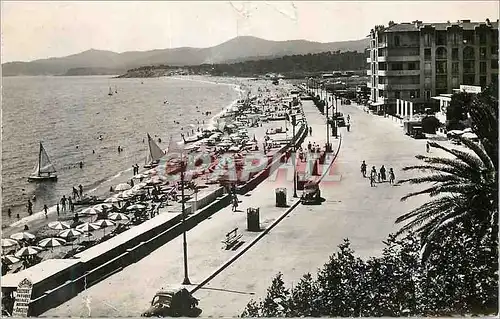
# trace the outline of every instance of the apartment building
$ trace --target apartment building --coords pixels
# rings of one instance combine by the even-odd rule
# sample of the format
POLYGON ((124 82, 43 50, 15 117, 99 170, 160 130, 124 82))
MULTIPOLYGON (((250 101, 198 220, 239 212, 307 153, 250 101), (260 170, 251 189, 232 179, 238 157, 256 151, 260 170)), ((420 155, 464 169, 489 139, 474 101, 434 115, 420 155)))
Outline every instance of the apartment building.
POLYGON ((376 26, 370 33, 370 44, 367 75, 371 78, 367 84, 371 91, 371 105, 383 106, 388 113, 394 113, 396 98, 411 101, 418 106, 431 102, 431 97, 442 94, 453 93, 453 89, 457 89, 462 85, 478 85, 483 87, 493 82, 498 83, 498 21, 490 22, 487 18, 485 22, 472 22, 468 20, 461 20, 456 22, 438 23, 424 23, 420 21, 414 21, 410 23, 396 23, 390 22, 388 26, 376 26))

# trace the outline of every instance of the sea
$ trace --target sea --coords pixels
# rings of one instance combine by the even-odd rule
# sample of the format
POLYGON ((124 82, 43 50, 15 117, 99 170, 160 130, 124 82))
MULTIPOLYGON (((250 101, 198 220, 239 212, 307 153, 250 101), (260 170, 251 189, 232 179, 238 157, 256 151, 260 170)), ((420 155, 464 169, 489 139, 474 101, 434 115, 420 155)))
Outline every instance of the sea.
POLYGON ((35 196, 33 212, 41 211, 44 205, 54 206, 63 195, 71 195, 73 187, 83 186, 85 193, 102 197, 109 194, 109 187, 132 177, 132 165, 137 164, 143 169, 147 147, 147 132, 163 150, 167 148, 170 138, 181 141, 180 134, 194 131, 213 121, 214 117, 241 97, 242 91, 236 84, 225 83, 209 78, 176 78, 168 77, 135 79, 123 79, 107 76, 38 76, 34 77, 4 77, 2 99, 2 195, 2 227, 6 227, 17 220, 16 213, 22 218, 27 216, 27 201, 35 196), (57 170, 58 182, 28 182, 27 178, 33 171, 38 159, 39 141, 43 145, 51 161, 57 170), (13 216, 8 218, 7 211, 10 207, 13 216), (119 154, 118 145, 123 149, 119 154), (111 87, 112 95, 108 95, 111 87))

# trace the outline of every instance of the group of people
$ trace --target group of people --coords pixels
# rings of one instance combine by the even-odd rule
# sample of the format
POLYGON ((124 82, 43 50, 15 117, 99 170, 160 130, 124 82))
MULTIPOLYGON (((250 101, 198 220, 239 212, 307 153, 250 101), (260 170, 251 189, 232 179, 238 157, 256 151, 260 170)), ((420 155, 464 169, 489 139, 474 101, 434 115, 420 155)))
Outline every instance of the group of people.
POLYGON ((80 185, 78 185, 78 189, 74 187, 72 189, 73 200, 76 200, 77 197, 81 199, 83 196, 83 187, 80 183, 80 185))
MULTIPOLYGON (((387 179, 387 174, 386 169, 384 165, 382 165, 377 173, 375 166, 372 166, 369 177, 370 182, 370 186, 373 187, 375 186, 375 182, 378 181, 378 183, 385 182, 387 179)), ((390 184, 394 184, 395 179, 395 175, 393 169, 394 168, 389 168, 388 175, 388 180, 390 184)), ((364 178, 365 176, 366 178, 367 170, 367 165, 363 159, 363 161, 361 165, 361 172, 364 178)))
POLYGON ((137 164, 133 165, 133 175, 139 174, 139 166, 140 165, 137 164))

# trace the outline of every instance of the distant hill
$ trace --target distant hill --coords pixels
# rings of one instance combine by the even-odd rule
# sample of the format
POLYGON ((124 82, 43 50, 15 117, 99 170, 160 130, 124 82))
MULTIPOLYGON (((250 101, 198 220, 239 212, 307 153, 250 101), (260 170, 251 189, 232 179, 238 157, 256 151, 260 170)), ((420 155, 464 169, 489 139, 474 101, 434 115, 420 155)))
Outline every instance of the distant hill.
POLYGON ((186 47, 170 49, 161 49, 146 51, 132 51, 120 53, 93 49, 69 56, 57 58, 42 59, 29 62, 11 62, 2 64, 2 76, 29 75, 64 75, 71 69, 103 70, 103 69, 126 70, 147 65, 158 65, 163 64, 177 66, 223 63, 234 63, 260 59, 271 59, 283 56, 334 51, 352 51, 363 52, 368 46, 368 39, 349 41, 324 43, 301 40, 279 41, 271 41, 249 36, 235 38, 216 46, 208 48, 194 48, 186 47))

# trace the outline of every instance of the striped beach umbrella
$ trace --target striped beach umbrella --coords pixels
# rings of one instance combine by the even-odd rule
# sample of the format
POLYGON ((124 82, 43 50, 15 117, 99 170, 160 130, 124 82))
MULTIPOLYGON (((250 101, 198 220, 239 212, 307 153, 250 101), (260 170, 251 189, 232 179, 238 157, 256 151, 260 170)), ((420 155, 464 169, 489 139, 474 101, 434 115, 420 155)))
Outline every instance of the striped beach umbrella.
POLYGON ((145 209, 146 207, 145 205, 139 204, 134 204, 128 207, 127 208, 128 211, 133 210, 138 210, 145 209))
POLYGON ((39 242, 39 246, 44 248, 51 247, 55 247, 64 245, 66 242, 67 241, 61 238, 51 237, 52 238, 47 238, 42 240, 39 242))
POLYGON ((114 223, 111 221, 107 219, 106 219, 97 220, 97 221, 91 224, 98 226, 100 228, 104 228, 112 226, 114 226, 114 223))
POLYGON ((129 219, 126 214, 120 213, 113 213, 109 215, 109 219, 113 221, 118 221, 129 220, 129 219))
POLYGON ((100 212, 99 211, 92 207, 88 207, 90 208, 87 208, 79 212, 80 214, 85 215, 96 215, 100 212))
POLYGON ((68 229, 59 233, 58 236, 64 238, 72 238, 77 237, 83 234, 82 233, 82 232, 78 230, 74 229, 68 229))
POLYGON ((2 238, 1 241, 1 247, 4 248, 12 247, 18 245, 18 242, 16 240, 8 238, 2 238))
POLYGON ((17 257, 25 257, 35 255, 42 251, 43 249, 39 247, 35 246, 28 246, 20 249, 14 254, 16 258, 17 257))
POLYGON ((86 222, 76 227, 76 230, 78 230, 82 232, 87 232, 99 229, 99 226, 93 224, 88 222, 86 222))
POLYGON ((121 183, 119 184, 115 187, 115 191, 122 191, 127 190, 132 188, 129 184, 125 183, 121 183))
POLYGON ((108 198, 103 202, 108 203, 114 203, 122 201, 122 199, 115 197, 112 197, 108 198))
POLYGON ((16 233, 10 236, 11 239, 20 240, 25 240, 34 239, 36 236, 28 232, 18 232, 20 233, 16 233))
POLYGON ((49 228, 56 230, 62 230, 69 229, 70 227, 70 225, 64 222, 58 221, 53 221, 55 222, 50 222, 48 225, 49 228))
POLYGON ((13 255, 5 255, 7 256, 2 256, 1 260, 3 264, 10 265, 14 264, 20 261, 21 260, 13 255))

